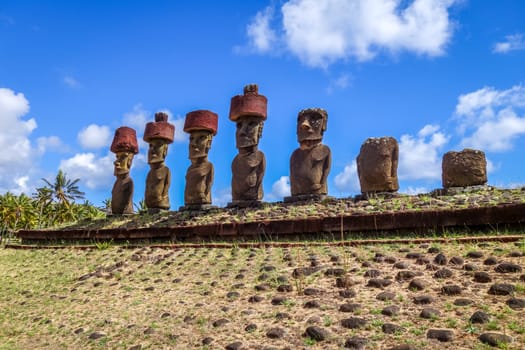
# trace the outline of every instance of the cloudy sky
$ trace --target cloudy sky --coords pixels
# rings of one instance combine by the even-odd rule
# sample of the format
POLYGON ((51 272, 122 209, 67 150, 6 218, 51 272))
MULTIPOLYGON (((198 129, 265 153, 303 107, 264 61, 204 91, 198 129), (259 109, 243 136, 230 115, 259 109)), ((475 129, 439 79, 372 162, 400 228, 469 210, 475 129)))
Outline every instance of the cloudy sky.
MULTIPOLYGON (((189 163, 187 135, 181 130, 185 114, 195 109, 209 109, 219 114, 219 129, 208 158, 215 165, 214 202, 222 206, 230 199, 231 162, 236 154, 233 123, 228 119, 230 97, 242 93, 244 84, 258 83, 260 93, 268 97, 268 118, 259 148, 267 155, 267 170, 264 180, 265 200, 276 201, 289 193, 289 156, 297 146, 295 130, 297 114, 302 108, 323 107, 330 114, 324 141, 332 150, 333 163, 329 179, 329 194, 339 197, 359 194, 355 162, 361 144, 369 137, 392 136, 400 142, 399 178, 402 192, 428 191, 441 186, 441 160, 444 152, 470 147, 486 151, 490 184, 505 187, 525 185, 525 2, 521 0, 478 1, 470 0, 329 0, 209 1, 45 1, 3 0, 0 6, 0 192, 31 193, 43 183, 42 178, 52 179, 60 168, 71 178, 79 178, 88 199, 98 206, 111 194, 114 153, 108 152, 115 128, 125 125, 135 128, 141 140, 146 122, 151 121, 156 111, 167 111, 176 127, 176 140, 170 147, 166 164, 172 170, 171 202, 173 210, 183 204, 184 176, 189 163)), ((141 141, 139 154, 135 159, 131 173, 135 183, 135 203, 143 198, 145 178, 149 168, 146 162, 146 145, 141 141)))

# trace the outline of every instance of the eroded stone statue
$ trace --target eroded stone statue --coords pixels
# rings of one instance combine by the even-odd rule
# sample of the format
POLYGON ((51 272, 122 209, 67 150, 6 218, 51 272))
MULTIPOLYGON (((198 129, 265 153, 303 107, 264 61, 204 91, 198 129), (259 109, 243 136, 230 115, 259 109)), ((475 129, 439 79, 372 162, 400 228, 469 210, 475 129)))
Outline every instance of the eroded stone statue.
POLYGON ((212 141, 212 137, 217 134, 218 116, 216 113, 206 110, 198 110, 187 113, 184 126, 184 131, 190 134, 189 151, 189 157, 191 164, 187 170, 186 175, 186 182, 184 196, 185 207, 182 209, 205 209, 210 206, 212 201, 211 194, 211 190, 214 174, 213 164, 208 161, 208 153, 211 147, 212 141))
POLYGON ((357 170, 362 193, 395 192, 399 190, 399 186, 397 174, 398 161, 399 151, 398 144, 395 138, 391 137, 381 137, 379 138, 368 138, 362 145, 357 160, 357 170))
POLYGON ((114 137, 110 148, 111 152, 116 153, 116 159, 114 163, 114 173, 116 180, 112 188, 111 211, 113 215, 126 215, 133 214, 133 198, 134 184, 129 174, 134 155, 138 153, 138 145, 135 130, 124 126, 116 129, 114 137))
POLYGON ((290 161, 290 173, 291 197, 284 199, 287 201, 291 201, 307 199, 312 199, 316 200, 324 198, 328 194, 327 183, 327 179, 331 165, 331 152, 328 146, 322 144, 322 138, 327 126, 327 120, 328 116, 326 110, 319 108, 312 108, 299 111, 297 122, 297 136, 300 147, 293 152, 290 161))
POLYGON ((259 141, 262 135, 264 123, 267 117, 267 97, 258 94, 258 86, 255 84, 251 84, 244 87, 244 95, 240 95, 234 96, 231 100, 229 118, 236 123, 236 146, 239 152, 233 161, 231 166, 232 172, 232 202, 229 206, 241 206, 241 207, 258 205, 263 197, 263 192, 262 183, 266 166, 265 154, 258 149, 259 141))
POLYGON ((463 187, 481 185, 485 185, 487 182, 487 166, 485 154, 483 151, 472 149, 465 149, 459 152, 451 151, 444 154, 442 161, 442 183, 444 188, 457 187, 463 187))
POLYGON ((168 145, 173 142, 175 129, 174 125, 167 122, 168 118, 168 114, 161 112, 155 113, 155 121, 147 123, 146 126, 143 139, 149 144, 148 157, 148 163, 150 167, 146 180, 145 199, 145 203, 149 211, 153 212, 161 210, 167 210, 170 208, 169 197, 169 190, 171 178, 170 170, 165 164, 165 160, 168 150, 168 145))

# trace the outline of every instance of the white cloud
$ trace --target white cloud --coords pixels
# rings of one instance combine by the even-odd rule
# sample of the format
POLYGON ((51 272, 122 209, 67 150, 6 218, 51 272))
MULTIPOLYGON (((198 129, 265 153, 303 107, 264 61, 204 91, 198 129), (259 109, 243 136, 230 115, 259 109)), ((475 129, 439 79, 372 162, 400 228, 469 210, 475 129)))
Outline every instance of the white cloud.
POLYGON ((226 206, 226 205, 232 201, 231 187, 228 187, 214 192, 212 198, 213 205, 216 205, 222 207, 226 206))
POLYGON ((325 67, 334 62, 352 57, 360 61, 370 60, 381 50, 393 53, 405 51, 432 56, 438 56, 444 54, 446 46, 452 36, 453 26, 449 18, 448 10, 457 0, 416 0, 412 1, 392 0, 289 0, 281 6, 282 28, 272 29, 270 25, 273 15, 272 8, 267 8, 259 12, 248 26, 248 36, 252 44, 261 52, 273 52, 276 45, 283 44, 305 64, 315 67, 325 67), (284 34, 277 38, 277 32, 284 34))
POLYGON ((56 136, 50 136, 48 137, 39 137, 37 140, 37 148, 39 153, 42 154, 48 151, 55 151, 62 152, 66 151, 67 147, 68 146, 65 146, 60 138, 56 136))
POLYGON ((405 193, 409 195, 415 195, 423 193, 427 193, 431 192, 427 189, 429 188, 421 187, 414 187, 410 186, 407 188, 398 192, 403 193, 405 193))
POLYGON ((92 124, 87 127, 81 130, 78 134, 78 140, 81 146, 85 149, 99 149, 105 147, 109 147, 112 137, 110 130, 108 126, 101 126, 94 124, 92 124))
POLYGON ((90 189, 105 188, 111 188, 112 183, 114 182, 113 167, 114 155, 111 153, 103 157, 99 158, 93 153, 81 153, 73 156, 73 157, 61 161, 59 167, 62 170, 68 175, 68 178, 75 179, 79 178, 82 187, 84 185, 90 189))
POLYGON ((270 23, 273 18, 274 12, 273 7, 269 6, 263 10, 258 12, 252 21, 247 27, 247 34, 250 41, 250 46, 259 52, 264 53, 269 52, 272 48, 277 39, 277 36, 274 30, 270 27, 270 23))
POLYGON ((291 190, 290 185, 289 176, 281 176, 277 181, 273 183, 271 192, 265 195, 264 200, 269 202, 274 201, 282 201, 284 197, 291 196, 291 190))
POLYGON ((124 113, 123 121, 124 125, 132 128, 136 129, 137 133, 144 130, 145 124, 149 121, 148 118, 151 113, 143 109, 142 104, 136 104, 131 112, 124 113))
POLYGON ((76 88, 80 87, 80 85, 78 81, 74 78, 71 76, 66 76, 63 78, 63 82, 69 87, 72 88, 76 88))
POLYGON ((499 91, 491 87, 485 87, 476 91, 466 94, 460 96, 455 110, 456 118, 459 122, 458 133, 463 134, 468 133, 461 141, 461 146, 476 148, 486 151, 502 152, 512 149, 514 141, 519 137, 525 133, 525 114, 519 115, 525 108, 525 88, 519 85, 506 90, 499 91))
POLYGON ((343 171, 335 176, 334 181, 336 187, 340 192, 347 193, 351 193, 360 192, 360 185, 359 178, 357 172, 357 164, 354 159, 351 164, 345 166, 343 171))
POLYGON ((523 34, 515 34, 511 35, 505 36, 505 41, 497 42, 493 47, 492 53, 498 53, 505 54, 511 51, 521 50, 525 50, 525 39, 523 34))
POLYGON ((347 74, 341 74, 340 76, 336 78, 331 80, 327 89, 326 90, 328 94, 332 93, 336 90, 340 90, 344 89, 348 87, 350 82, 350 76, 347 74))
POLYGON ((417 137, 405 134, 401 136, 399 147, 399 160, 398 175, 399 179, 416 180, 420 179, 435 180, 441 178, 441 164, 442 160, 440 155, 440 151, 450 138, 439 130, 439 126, 433 125, 427 125, 418 132, 417 137))
POLYGON ((29 102, 22 93, 15 93, 12 89, 0 88, 0 150, 0 192, 10 191, 15 193, 19 193, 26 190, 30 178, 24 179, 35 171, 35 158, 37 150, 33 149, 29 137, 32 132, 37 126, 36 122, 33 118, 25 120, 23 118, 29 111, 29 102))

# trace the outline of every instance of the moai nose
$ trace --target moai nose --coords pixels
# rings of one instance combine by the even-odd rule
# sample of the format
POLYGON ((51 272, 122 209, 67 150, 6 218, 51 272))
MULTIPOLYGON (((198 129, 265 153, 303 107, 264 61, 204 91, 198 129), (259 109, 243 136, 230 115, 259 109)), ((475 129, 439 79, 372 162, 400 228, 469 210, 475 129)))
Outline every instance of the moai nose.
POLYGON ((310 122, 309 124, 308 120, 304 120, 300 125, 301 129, 306 130, 307 130, 311 129, 310 122))

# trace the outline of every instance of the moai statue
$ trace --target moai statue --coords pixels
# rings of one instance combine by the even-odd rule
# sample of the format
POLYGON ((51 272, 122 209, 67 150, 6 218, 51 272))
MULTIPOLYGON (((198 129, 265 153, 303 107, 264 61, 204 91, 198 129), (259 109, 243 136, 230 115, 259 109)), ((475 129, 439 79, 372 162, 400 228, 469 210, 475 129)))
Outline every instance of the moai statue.
POLYGON ((213 164, 208 161, 208 153, 212 143, 212 137, 217 134, 218 120, 218 114, 207 110, 199 110, 190 112, 186 115, 184 127, 184 131, 190 134, 189 153, 189 157, 191 164, 187 170, 186 175, 186 183, 184 195, 185 206, 180 209, 187 210, 192 210, 207 209, 211 207, 211 190, 214 174, 213 164))
POLYGON ((168 145, 173 142, 175 129, 174 125, 167 122, 168 118, 168 114, 161 112, 155 113, 155 122, 148 122, 146 126, 143 138, 149 144, 148 157, 148 163, 150 166, 150 170, 147 175, 146 181, 145 198, 145 203, 150 213, 154 213, 163 210, 167 210, 170 208, 169 197, 169 190, 171 178, 170 170, 165 164, 165 160, 168 150, 168 145))
POLYGON ((365 194, 383 192, 395 192, 399 190, 397 173, 399 149, 396 139, 392 137, 381 137, 379 138, 368 138, 362 145, 357 160, 357 170, 361 188, 361 192, 365 194))
POLYGON ((481 185, 485 185, 487 181, 487 173, 486 169, 487 165, 484 151, 469 149, 464 149, 463 151, 457 152, 451 151, 444 154, 442 161, 442 184, 445 189, 452 187, 463 187, 481 185))
POLYGON ((327 126, 327 120, 328 116, 326 110, 319 108, 312 108, 299 111, 297 122, 297 136, 300 147, 293 152, 290 161, 290 172, 291 196, 284 199, 288 202, 313 199, 318 200, 325 198, 328 192, 327 185, 327 179, 331 165, 331 152, 328 146, 322 144, 322 138, 327 126))
POLYGON ((114 163, 114 173, 116 180, 112 189, 111 210, 113 215, 126 215, 133 214, 133 198, 134 184, 129 174, 134 155, 138 153, 138 144, 135 130, 124 126, 116 129, 110 149, 116 155, 116 159, 114 163))
POLYGON ((232 202, 229 206, 247 207, 260 205, 263 195, 262 183, 266 166, 265 154, 258 149, 258 144, 262 134, 264 123, 267 118, 267 97, 258 94, 258 86, 254 84, 244 86, 244 95, 239 95, 232 97, 231 101, 229 119, 236 123, 236 146, 239 152, 233 161, 231 166, 232 172, 232 202))

